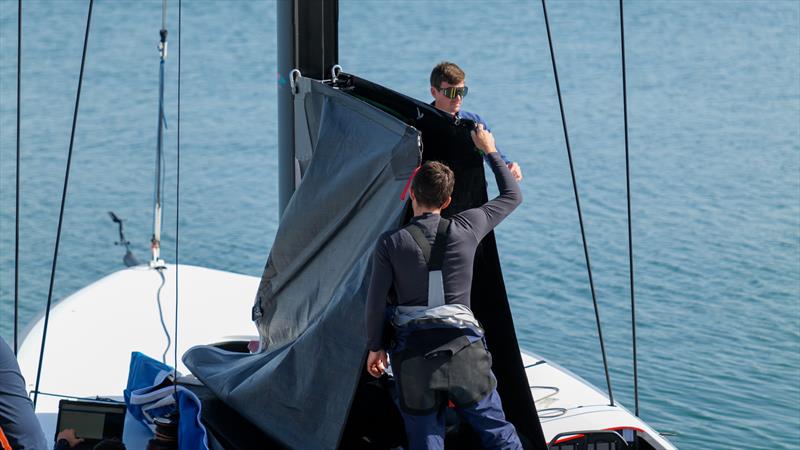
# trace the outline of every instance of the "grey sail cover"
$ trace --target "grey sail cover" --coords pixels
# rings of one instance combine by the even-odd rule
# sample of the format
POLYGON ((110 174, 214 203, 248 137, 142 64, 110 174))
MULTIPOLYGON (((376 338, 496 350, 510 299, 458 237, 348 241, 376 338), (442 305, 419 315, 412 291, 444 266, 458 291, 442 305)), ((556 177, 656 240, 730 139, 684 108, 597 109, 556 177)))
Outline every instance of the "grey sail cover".
POLYGON ((301 78, 298 82, 306 120, 303 127, 310 135, 304 141, 312 145, 310 160, 307 149, 295 154, 304 175, 284 213, 258 290, 254 312, 261 340, 261 351, 254 354, 235 353, 209 346, 194 347, 184 355, 183 361, 198 378, 222 400, 267 434, 292 449, 332 449, 337 446, 362 369, 366 349, 364 312, 372 250, 381 233, 400 224, 405 205, 399 197, 409 176, 420 160, 417 130, 366 103, 317 81, 301 78))

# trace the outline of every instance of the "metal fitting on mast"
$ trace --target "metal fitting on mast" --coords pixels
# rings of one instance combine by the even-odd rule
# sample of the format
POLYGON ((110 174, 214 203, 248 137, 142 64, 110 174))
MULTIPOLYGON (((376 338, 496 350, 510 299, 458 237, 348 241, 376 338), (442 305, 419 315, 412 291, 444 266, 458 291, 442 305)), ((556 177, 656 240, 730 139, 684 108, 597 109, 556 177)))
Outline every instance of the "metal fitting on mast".
POLYGON ((167 39, 168 31, 165 29, 160 29, 160 36, 161 38, 158 49, 159 47, 160 56, 161 60, 165 60, 167 57, 167 39))

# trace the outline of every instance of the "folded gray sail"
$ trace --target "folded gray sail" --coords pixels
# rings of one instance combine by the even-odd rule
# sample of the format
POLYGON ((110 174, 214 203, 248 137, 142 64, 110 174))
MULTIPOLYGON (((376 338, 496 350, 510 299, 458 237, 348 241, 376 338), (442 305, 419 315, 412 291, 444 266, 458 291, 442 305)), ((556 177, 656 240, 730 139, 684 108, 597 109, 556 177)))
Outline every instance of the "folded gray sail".
POLYGON ((263 350, 253 355, 230 352, 208 346, 193 347, 184 356, 183 361, 218 397, 267 434, 288 447, 301 449, 332 449, 336 447, 363 367, 365 351, 364 309, 372 250, 381 233, 400 224, 405 206, 399 197, 407 179, 420 160, 419 135, 416 130, 386 113, 320 82, 299 78, 299 103, 305 106, 305 122, 295 132, 308 133, 307 147, 295 154, 303 178, 284 213, 258 290, 254 312, 263 350))

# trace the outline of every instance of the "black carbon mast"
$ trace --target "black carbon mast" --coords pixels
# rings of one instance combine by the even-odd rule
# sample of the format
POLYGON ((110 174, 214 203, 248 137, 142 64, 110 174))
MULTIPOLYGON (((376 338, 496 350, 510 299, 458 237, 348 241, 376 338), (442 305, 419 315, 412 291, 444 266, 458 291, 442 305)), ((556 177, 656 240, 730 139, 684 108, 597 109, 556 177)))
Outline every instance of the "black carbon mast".
POLYGON ((338 62, 338 0, 288 0, 277 2, 278 77, 278 129, 279 215, 282 215, 300 179, 294 156, 294 104, 291 89, 290 73, 296 69, 304 76, 316 79, 325 79, 338 62))

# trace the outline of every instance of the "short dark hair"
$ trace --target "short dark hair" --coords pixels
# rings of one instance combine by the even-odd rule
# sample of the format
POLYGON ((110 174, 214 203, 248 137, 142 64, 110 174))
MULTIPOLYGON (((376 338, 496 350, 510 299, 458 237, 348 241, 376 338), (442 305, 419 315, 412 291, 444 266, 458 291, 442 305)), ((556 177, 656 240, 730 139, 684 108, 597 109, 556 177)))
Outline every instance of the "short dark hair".
POLYGON ((413 180, 411 188, 418 204, 427 207, 437 208, 443 205, 451 195, 454 187, 454 175, 451 169, 446 165, 437 161, 428 161, 422 165, 413 180))
POLYGON ((442 83, 446 82, 454 85, 460 83, 465 80, 465 73, 459 66, 454 63, 446 61, 443 61, 434 67, 431 73, 430 80, 431 87, 440 88, 442 83))

